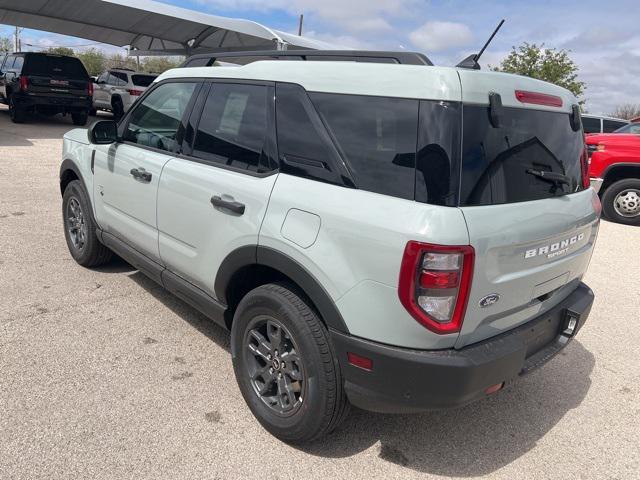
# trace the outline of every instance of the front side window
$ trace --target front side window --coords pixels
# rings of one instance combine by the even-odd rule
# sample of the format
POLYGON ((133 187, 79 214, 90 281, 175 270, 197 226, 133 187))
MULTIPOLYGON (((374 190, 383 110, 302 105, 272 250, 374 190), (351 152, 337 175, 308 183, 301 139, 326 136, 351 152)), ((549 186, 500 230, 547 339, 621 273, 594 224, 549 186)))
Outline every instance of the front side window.
POLYGON ((172 152, 176 151, 178 146, 177 139, 177 133, 180 127, 183 116, 197 85, 195 82, 184 82, 180 83, 167 83, 159 86, 136 105, 129 118, 129 122, 124 133, 124 140, 144 146, 172 152))
POLYGON ((414 199, 414 192, 418 114, 419 103, 417 100, 322 93, 311 93, 310 97, 334 138, 349 168, 357 188, 400 198, 414 199))
POLYGON ((268 158, 264 151, 267 133, 268 111, 267 87, 256 85, 214 83, 207 98, 196 133, 192 155, 195 157, 248 171, 261 172, 269 169, 268 158))
POLYGON ((636 134, 640 134, 640 123, 630 123, 632 124, 627 124, 624 126, 616 130, 612 133, 617 133, 636 134))

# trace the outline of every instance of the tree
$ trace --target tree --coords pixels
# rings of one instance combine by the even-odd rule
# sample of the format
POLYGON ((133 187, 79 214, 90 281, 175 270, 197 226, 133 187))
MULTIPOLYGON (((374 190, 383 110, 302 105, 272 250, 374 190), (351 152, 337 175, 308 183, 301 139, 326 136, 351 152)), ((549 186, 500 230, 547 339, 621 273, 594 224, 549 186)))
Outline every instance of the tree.
POLYGON ((525 42, 517 48, 513 47, 508 56, 502 60, 499 67, 492 68, 492 70, 522 75, 550 82, 570 90, 576 97, 581 97, 584 92, 585 84, 577 79, 578 67, 569 56, 569 51, 563 49, 559 50, 552 48, 544 48, 544 44, 538 45, 525 42))
POLYGON ((8 52, 13 50, 13 44, 12 40, 8 37, 0 37, 0 52, 8 52))
POLYGON ((609 115, 613 117, 625 119, 629 120, 640 117, 640 104, 623 104, 617 106, 614 111, 609 115))
POLYGON ((137 68, 137 64, 135 58, 116 53, 109 56, 106 60, 105 65, 106 69, 117 68, 126 68, 134 70, 138 69, 137 68))
POLYGON ((46 53, 56 54, 57 55, 71 56, 75 56, 75 53, 73 49, 66 47, 50 47, 45 50, 46 53))
POLYGON ((107 58, 103 51, 96 48, 90 48, 78 53, 77 57, 81 60, 90 76, 97 76, 101 74, 106 68, 106 64, 107 58))
POLYGON ((145 57, 141 63, 141 67, 143 71, 159 74, 163 72, 172 68, 176 68, 182 61, 182 58, 170 57, 145 57))

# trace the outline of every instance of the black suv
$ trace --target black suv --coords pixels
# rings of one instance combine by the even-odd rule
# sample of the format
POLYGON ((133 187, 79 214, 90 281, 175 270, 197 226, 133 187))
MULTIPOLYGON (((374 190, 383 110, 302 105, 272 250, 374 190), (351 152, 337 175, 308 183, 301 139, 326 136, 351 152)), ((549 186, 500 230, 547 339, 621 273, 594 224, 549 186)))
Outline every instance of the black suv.
POLYGON ((85 68, 79 59, 72 57, 52 54, 28 52, 9 54, 0 65, 0 101, 9 105, 10 116, 13 122, 20 123, 25 121, 27 113, 36 112, 46 115, 71 114, 74 125, 85 125, 92 105, 93 85, 85 68))

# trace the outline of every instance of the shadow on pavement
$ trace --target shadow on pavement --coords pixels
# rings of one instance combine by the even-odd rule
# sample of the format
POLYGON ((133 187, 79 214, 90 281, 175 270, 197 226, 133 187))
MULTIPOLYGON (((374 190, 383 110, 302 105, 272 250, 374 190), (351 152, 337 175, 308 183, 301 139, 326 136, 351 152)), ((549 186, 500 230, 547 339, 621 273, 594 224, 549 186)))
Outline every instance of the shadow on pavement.
POLYGON ((136 271, 128 276, 181 318, 189 323, 190 325, 230 353, 229 332, 195 309, 171 293, 139 271, 136 271))
MULTIPOLYGON (((386 415, 370 413, 354 408, 345 422, 333 433, 319 442, 299 449, 311 455, 328 458, 343 458, 352 456, 369 449, 380 442, 378 456, 384 460, 420 472, 453 477, 471 477, 489 474, 509 464, 525 454, 571 410, 579 406, 587 394, 591 384, 590 376, 595 364, 595 357, 576 339, 561 354, 541 369, 519 380, 494 396, 462 408, 411 415, 386 415)), ((171 310, 221 347, 230 352, 228 332, 139 272, 134 272, 130 277, 171 310)))

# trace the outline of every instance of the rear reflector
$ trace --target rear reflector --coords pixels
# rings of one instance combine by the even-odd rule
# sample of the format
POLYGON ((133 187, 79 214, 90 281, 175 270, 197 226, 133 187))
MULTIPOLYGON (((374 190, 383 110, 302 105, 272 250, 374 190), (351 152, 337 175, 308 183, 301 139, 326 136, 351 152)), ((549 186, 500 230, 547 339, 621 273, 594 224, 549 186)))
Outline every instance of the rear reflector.
POLYGON ((500 390, 504 387, 504 382, 501 382, 501 383, 494 385, 485 389, 485 394, 489 395, 494 393, 500 390))
POLYGON ((354 366, 368 371, 372 371, 373 365, 373 361, 370 359, 351 352, 347 352, 348 363, 354 366))
POLYGON ((560 97, 552 95, 545 94, 537 92, 532 92, 528 91, 516 90, 515 95, 518 101, 522 103, 534 104, 555 107, 562 107, 564 101, 560 97))

